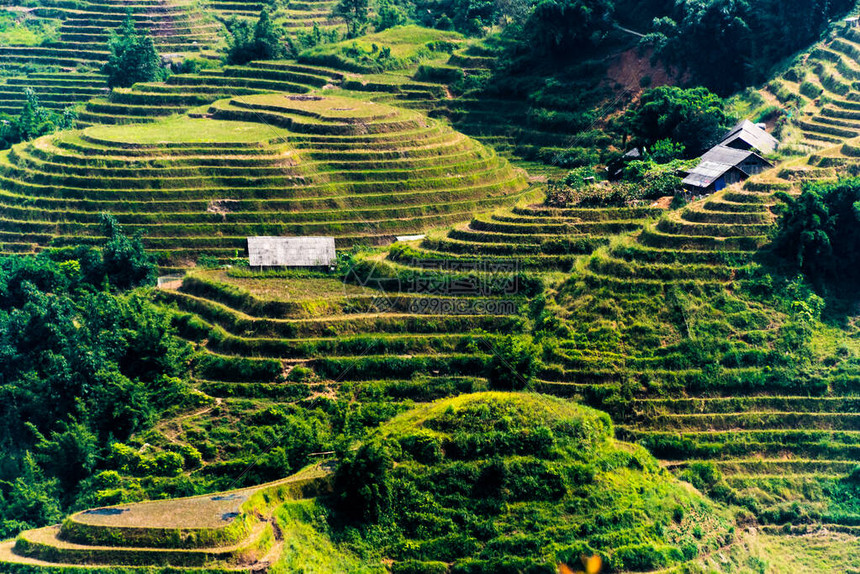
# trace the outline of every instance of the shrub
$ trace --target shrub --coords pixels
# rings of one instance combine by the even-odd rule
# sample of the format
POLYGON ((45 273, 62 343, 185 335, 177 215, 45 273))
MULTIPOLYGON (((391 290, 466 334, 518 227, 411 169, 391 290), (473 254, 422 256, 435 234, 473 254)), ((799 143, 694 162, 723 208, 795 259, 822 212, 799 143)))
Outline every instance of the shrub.
POLYGON ((333 485, 336 506, 345 518, 358 522, 377 522, 391 510, 393 499, 390 473, 393 468, 393 460, 386 444, 380 441, 371 441, 363 444, 358 450, 343 457, 334 474, 333 485))
POLYGON ((541 365, 540 358, 542 351, 540 345, 533 343, 531 337, 510 335, 500 340, 492 349, 492 354, 487 368, 490 387, 499 390, 521 390, 530 388, 541 365))
POLYGON ((707 492, 719 482, 723 479, 719 470, 715 464, 711 462, 696 462, 689 465, 689 467, 682 473, 681 478, 689 482, 698 489, 707 492))
POLYGON ((643 571, 666 567, 674 561, 681 561, 685 558, 677 548, 665 548, 657 547, 652 544, 644 543, 619 548, 612 557, 614 566, 619 569, 638 571, 643 571))
POLYGON ((431 561, 407 560, 408 561, 397 562, 391 565, 391 570, 392 574, 445 574, 448 570, 448 565, 444 562, 431 561))
POLYGON ((292 368, 286 378, 288 381, 295 382, 301 382, 309 380, 313 377, 313 370, 307 367, 299 366, 292 368))
POLYGON ((675 159, 679 159, 684 156, 685 148, 683 144, 674 142, 670 139, 663 139, 655 142, 650 149, 650 157, 656 162, 660 164, 667 163, 675 159))

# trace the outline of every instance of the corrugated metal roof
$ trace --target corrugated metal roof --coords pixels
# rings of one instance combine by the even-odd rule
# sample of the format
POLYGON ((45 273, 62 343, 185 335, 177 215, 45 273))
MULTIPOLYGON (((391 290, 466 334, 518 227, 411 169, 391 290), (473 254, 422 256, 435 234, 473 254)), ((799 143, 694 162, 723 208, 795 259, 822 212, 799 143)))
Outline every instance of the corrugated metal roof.
POLYGON ((754 154, 752 151, 735 149, 721 145, 717 145, 708 151, 701 157, 702 161, 706 161, 731 165, 738 165, 754 154))
POLYGON ((743 120, 727 133, 721 143, 723 145, 729 145, 733 142, 739 139, 763 153, 771 153, 777 149, 779 143, 778 140, 764 130, 748 120, 743 120))
POLYGON ((333 237, 248 237, 249 264, 253 267, 281 266, 288 267, 303 267, 328 266, 336 264, 335 241, 333 237))
POLYGON ((683 184, 699 187, 706 188, 729 171, 736 168, 733 165, 708 161, 703 161, 691 171, 687 177, 683 179, 683 184))

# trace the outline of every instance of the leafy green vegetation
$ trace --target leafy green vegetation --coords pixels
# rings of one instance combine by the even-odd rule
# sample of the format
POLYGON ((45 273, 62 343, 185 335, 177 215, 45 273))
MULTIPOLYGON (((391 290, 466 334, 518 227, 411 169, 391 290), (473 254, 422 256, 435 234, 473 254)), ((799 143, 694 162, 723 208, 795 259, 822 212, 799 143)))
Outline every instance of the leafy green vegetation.
POLYGON ((701 83, 723 95, 766 79, 772 67, 785 57, 815 41, 832 20, 848 12, 854 4, 847 0, 800 0, 789 3, 778 0, 770 0, 755 2, 735 2, 723 0, 683 1, 667 7, 666 2, 656 1, 642 3, 666 14, 654 20, 653 33, 647 40, 654 43, 658 55, 675 64, 691 70, 701 83))
POLYGON ((360 35, 366 28, 370 19, 369 14, 369 0, 339 0, 335 6, 333 11, 333 15, 341 17, 346 22, 347 28, 347 39, 353 39, 360 35))
POLYGON ((110 87, 128 87, 138 82, 148 82, 163 79, 165 72, 163 68, 152 37, 147 34, 139 34, 135 27, 134 19, 128 14, 120 29, 112 34, 108 42, 109 55, 108 60, 102 68, 102 72, 107 75, 107 82, 110 87))
POLYGON ((795 268, 804 272, 811 280, 819 285, 829 284, 852 294, 860 276, 860 180, 852 179, 832 184, 815 184, 806 186, 799 198, 783 196, 788 203, 782 215, 774 244, 775 249, 789 260, 795 268))
POLYGON ((658 146, 657 150, 651 149, 652 153, 665 154, 668 146, 669 159, 673 159, 679 148, 688 158, 697 157, 718 143, 722 138, 729 127, 733 118, 727 117, 722 100, 703 87, 688 89, 684 89, 672 86, 665 86, 646 90, 636 106, 628 111, 623 121, 623 130, 631 135, 635 144, 649 147, 658 146))
POLYGON ((88 478, 113 441, 124 439, 152 425, 162 412, 194 403, 199 399, 190 393, 184 379, 189 358, 188 346, 174 337, 168 318, 139 293, 110 293, 105 284, 134 288, 149 277, 153 269, 139 242, 122 236, 114 223, 108 220, 110 238, 101 251, 88 248, 51 251, 37 257, 3 258, 0 297, 0 321, 2 325, 3 428, 0 437, 4 454, 0 495, 3 538, 24 529, 56 521, 62 509, 70 508, 79 494, 80 483, 88 478))
POLYGON ((12 12, 0 11, 0 45, 37 45, 55 38, 59 23, 56 19, 38 18, 31 17, 26 13, 16 14, 12 12))
POLYGON ((771 72, 770 66, 820 35, 847 6, 841 2, 627 2, 623 0, 299 2, 142 3, 39 6, 21 21, 60 18, 55 38, 41 45, 1 46, 0 109, 19 119, 2 128, 22 141, 0 155, 0 354, 1 420, 0 527, 17 540, 0 543, 0 570, 39 574, 166 572, 338 571, 384 573, 563 572, 601 563, 604 571, 766 572, 790 569, 852 572, 860 515, 858 490, 860 342, 855 285, 860 121, 860 32, 838 23, 822 41, 771 72), (680 194, 682 172, 741 118, 763 123, 783 140, 772 169, 704 198, 680 194), (332 270, 251 269, 245 253, 247 236, 322 235, 336 237, 339 260, 332 270), (123 54, 152 63, 170 59, 171 77, 145 76, 126 88, 94 71, 123 54), (74 131, 56 115, 69 102, 87 100, 74 131), (105 50, 109 31, 120 25, 129 33, 112 41, 118 49, 148 35, 146 49, 105 50), (772 81, 722 99, 755 77, 772 81))
POLYGON ((582 555, 602 554, 608 571, 654 569, 687 560, 729 541, 733 537, 726 517, 698 494, 687 490, 659 468, 643 450, 613 442, 607 416, 561 400, 529 394, 474 394, 433 403, 409 412, 382 426, 374 438, 345 456, 334 477, 336 539, 353 540, 362 535, 356 550, 401 561, 403 571, 433 571, 433 564, 448 563, 452 572, 501 571, 555 572, 557 563, 577 563, 582 555), (694 535, 688 527, 691 522, 699 526, 694 535))
POLYGON ((38 97, 32 89, 26 88, 24 92, 27 101, 18 117, 0 121, 0 149, 4 149, 21 142, 33 139, 40 136, 52 133, 57 130, 67 129, 74 126, 76 115, 74 110, 67 108, 61 113, 47 109, 40 105, 38 97))
POLYGON ((260 13, 256 25, 245 19, 233 18, 226 24, 230 35, 229 48, 226 58, 227 64, 244 64, 253 60, 268 60, 281 58, 286 55, 282 35, 275 26, 268 11, 264 9, 260 13))

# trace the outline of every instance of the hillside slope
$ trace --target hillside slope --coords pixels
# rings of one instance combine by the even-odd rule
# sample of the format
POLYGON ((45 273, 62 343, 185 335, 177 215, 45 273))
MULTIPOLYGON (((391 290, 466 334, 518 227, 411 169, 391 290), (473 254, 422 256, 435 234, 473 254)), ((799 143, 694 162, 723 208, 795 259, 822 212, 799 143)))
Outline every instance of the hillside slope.
MULTIPOLYGON (((569 70, 537 90, 495 95, 469 88, 487 78, 502 45, 408 25, 352 41, 319 46, 293 60, 263 61, 171 76, 166 82, 141 84, 89 101, 80 117, 83 128, 39 138, 0 153, 0 255, 28 256, 79 243, 99 244, 101 212, 110 212, 157 256, 162 271, 185 275, 138 294, 152 300, 194 352, 184 377, 199 409, 166 415, 127 439, 106 441, 63 509, 97 507, 80 533, 74 516, 62 526, 29 531, 0 546, 0 571, 77 573, 93 563, 108 574, 188 567, 200 572, 301 570, 417 572, 550 571, 592 553, 602 556, 606 571, 802 571, 819 557, 821 571, 853 572, 860 524, 860 310, 855 299, 822 298, 803 278, 789 274, 768 249, 781 206, 778 193, 801 194, 805 182, 856 176, 860 150, 860 37, 848 28, 817 45, 759 93, 747 111, 778 117, 785 146, 776 168, 682 207, 642 200, 606 207, 553 207, 544 202, 545 178, 562 173, 555 163, 600 162, 613 142, 565 99, 572 93, 627 98, 640 84, 593 83, 596 63, 569 70), (252 270, 242 263, 247 235, 335 235, 341 256, 334 270, 252 270), (214 535, 178 525, 188 501, 131 507, 133 502, 205 494, 209 502, 228 502, 214 535), (314 473, 314 491, 277 493, 258 508, 234 507, 235 497, 298 472, 314 473), (154 534, 111 530, 142 508, 160 508, 154 534), (392 69, 380 69, 380 45, 393 49, 392 69), (337 502, 363 500, 359 517, 337 502), (396 235, 420 232, 427 237, 392 243, 396 235), (486 393, 490 389, 526 389, 523 393, 486 393)), ((294 12, 325 14, 329 3, 301 2, 281 14, 304 26, 294 12)), ((258 3, 215 2, 222 14, 251 14, 258 3)), ((62 277, 82 269, 65 260, 62 277)), ((0 503, 12 486, 2 481, 0 503)))

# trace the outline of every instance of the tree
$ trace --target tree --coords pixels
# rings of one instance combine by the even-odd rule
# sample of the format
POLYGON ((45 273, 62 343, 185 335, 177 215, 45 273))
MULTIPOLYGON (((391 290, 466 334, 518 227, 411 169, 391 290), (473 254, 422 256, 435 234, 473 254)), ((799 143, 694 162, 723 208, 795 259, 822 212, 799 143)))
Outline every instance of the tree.
POLYGON ((20 530, 57 522, 63 517, 57 499, 57 480, 46 478, 31 454, 27 452, 23 458, 21 473, 9 487, 6 493, 0 492, 0 538, 6 538, 14 535, 20 530))
POLYGON ((488 366, 488 376, 490 387, 497 390, 522 390, 530 387, 541 365, 540 361, 541 347, 533 343, 531 337, 509 335, 499 341, 492 349, 493 353, 488 366))
POLYGON ((717 144, 731 124, 731 120, 724 111, 723 100, 704 87, 685 89, 674 86, 661 86, 644 92, 637 106, 626 113, 622 121, 623 128, 633 136, 634 143, 648 147, 662 140, 670 140, 675 143, 675 149, 684 149, 689 157, 695 157, 717 144))
POLYGON ((128 87, 139 82, 149 82, 163 79, 165 71, 161 64, 161 60, 157 52, 152 38, 148 34, 141 35, 137 33, 132 15, 128 13, 118 32, 112 32, 108 42, 109 56, 101 71, 108 76, 107 80, 109 87, 128 87))
POLYGON ((104 271, 110 278, 114 286, 120 289, 125 289, 152 283, 156 273, 156 267, 151 255, 145 252, 141 238, 138 234, 130 238, 123 234, 121 227, 113 216, 109 214, 102 214, 102 227, 104 235, 108 238, 103 248, 102 254, 104 271))
POLYGON ((60 423, 57 429, 52 431, 49 439, 43 436, 36 428, 32 427, 38 441, 36 445, 36 458, 44 470, 58 479, 61 490, 70 495, 80 482, 87 478, 95 467, 97 455, 97 437, 87 426, 72 419, 68 422, 60 423))
POLYGON ((380 31, 406 24, 408 20, 407 14, 405 9, 395 3, 391 0, 380 0, 377 9, 377 14, 373 24, 376 31, 380 31))
POLYGON ((258 20, 253 26, 249 20, 234 18, 227 22, 227 28, 230 35, 227 63, 241 65, 253 60, 268 60, 286 57, 286 44, 283 38, 283 34, 274 26, 268 11, 264 9, 260 13, 258 20))
POLYGON ((541 0, 534 8, 524 27, 527 42, 536 55, 550 57, 569 56, 572 51, 591 45, 595 45, 601 42, 605 33, 609 29, 614 6, 611 0, 541 0))
POLYGON ((354 38, 360 35, 365 29, 369 21, 369 0, 339 0, 332 13, 334 16, 343 18, 347 26, 347 38, 354 38))
POLYGON ((37 94, 30 88, 25 88, 25 94, 26 102, 21 112, 17 118, 9 119, 4 122, 0 123, 0 149, 4 149, 22 141, 30 140, 53 132, 59 129, 72 129, 76 120, 76 115, 72 107, 66 108, 61 114, 48 109, 41 106, 37 94))
POLYGON ((19 530, 58 521, 61 513, 88 495, 81 488, 113 440, 122 440, 152 424, 158 411, 186 406, 192 399, 185 382, 192 353, 189 346, 175 336, 170 316, 154 306, 143 293, 122 294, 104 290, 105 283, 114 288, 125 281, 115 276, 105 276, 105 268, 132 274, 142 266, 132 262, 143 253, 139 240, 124 238, 115 222, 108 221, 114 243, 133 247, 114 250, 119 254, 132 253, 132 257, 115 257, 104 266, 99 251, 91 247, 42 251, 38 256, 0 258, 0 453, 0 537, 12 536, 19 530))
POLYGON ((645 42, 655 48, 655 55, 665 61, 691 73, 697 81, 722 95, 727 95, 744 86, 760 82, 766 78, 773 66, 790 54, 813 43, 834 18, 846 12, 854 6, 853 0, 756 0, 679 0, 669 7, 659 0, 639 4, 650 4, 651 14, 659 14, 645 42))
POLYGON ((815 284, 821 287, 845 288, 856 297, 856 286, 860 278, 860 177, 831 184, 808 184, 801 195, 795 199, 785 193, 779 196, 787 204, 780 218, 774 245, 774 250, 796 269, 801 271, 815 284))
POLYGON ((494 0, 494 11, 496 23, 505 26, 513 24, 520 25, 527 21, 533 5, 527 0, 494 0))
POLYGON ((377 522, 391 509, 392 501, 391 471, 395 465, 386 445, 379 441, 370 441, 362 445, 356 452, 345 455, 334 474, 334 492, 336 497, 336 505, 346 518, 358 522, 377 522))

